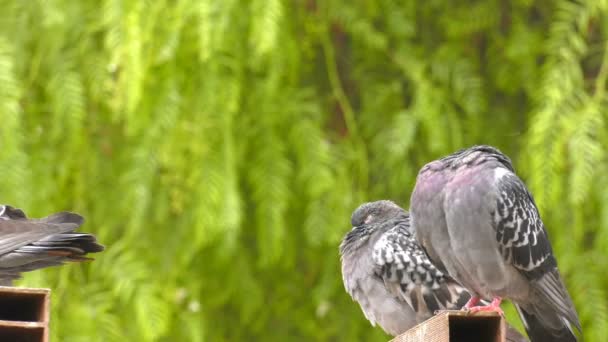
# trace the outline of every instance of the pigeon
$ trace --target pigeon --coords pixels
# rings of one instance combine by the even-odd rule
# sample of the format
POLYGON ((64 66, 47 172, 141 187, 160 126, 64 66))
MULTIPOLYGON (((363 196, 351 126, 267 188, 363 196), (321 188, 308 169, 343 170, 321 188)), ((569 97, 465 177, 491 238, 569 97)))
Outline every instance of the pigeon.
MULTIPOLYGON (((343 282, 346 290, 354 300, 358 302, 365 316, 374 327, 377 323, 387 334, 396 336, 429 318, 438 310, 452 310, 459 309, 469 300, 470 296, 466 289, 436 268, 416 241, 408 213, 392 201, 383 200, 361 204, 354 212, 351 219, 353 229, 346 234, 340 246, 343 282)), ((526 341, 526 339, 510 326, 507 332, 507 341, 526 341)))
POLYGON ((11 286, 13 281, 21 277, 21 273, 51 266, 60 265, 68 261, 80 261, 93 260, 85 256, 89 253, 101 252, 105 247, 97 243, 95 236, 85 233, 76 233, 75 231, 84 221, 83 217, 77 214, 69 212, 62 212, 38 219, 28 219, 23 211, 8 205, 0 205, 0 286, 11 286))
POLYGON ((466 288, 473 295, 464 308, 474 311, 491 310, 501 312, 499 305, 503 297, 510 299, 516 307, 531 341, 578 341, 574 328, 582 335, 582 331, 576 311, 559 273, 547 233, 534 200, 521 179, 517 176, 509 158, 494 147, 482 145, 461 150, 443 158, 426 164, 419 172, 410 203, 411 220, 416 232, 416 238, 436 267, 466 288), (475 306, 481 299, 493 300, 489 306, 475 306))

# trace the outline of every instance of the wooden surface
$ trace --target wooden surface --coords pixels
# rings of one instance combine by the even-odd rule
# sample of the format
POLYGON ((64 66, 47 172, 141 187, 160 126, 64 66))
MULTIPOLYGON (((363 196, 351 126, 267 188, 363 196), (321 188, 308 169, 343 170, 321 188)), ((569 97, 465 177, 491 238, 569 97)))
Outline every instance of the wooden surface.
POLYGON ((0 341, 39 342, 48 342, 49 338, 50 300, 50 290, 46 289, 7 287, 0 286, 0 341))
POLYGON ((483 312, 471 313, 464 311, 442 311, 426 321, 417 325, 404 333, 394 338, 391 342, 482 342, 504 342, 506 334, 506 327, 504 318, 494 312, 483 312))

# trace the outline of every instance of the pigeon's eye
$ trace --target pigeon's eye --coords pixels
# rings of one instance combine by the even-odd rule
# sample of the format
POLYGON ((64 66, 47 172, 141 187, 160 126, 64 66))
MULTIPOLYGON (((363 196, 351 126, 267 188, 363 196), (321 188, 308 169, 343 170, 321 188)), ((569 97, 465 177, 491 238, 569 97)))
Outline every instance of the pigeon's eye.
POLYGON ((364 221, 364 224, 368 224, 372 221, 373 217, 373 216, 374 215, 371 214, 367 215, 367 216, 364 221))

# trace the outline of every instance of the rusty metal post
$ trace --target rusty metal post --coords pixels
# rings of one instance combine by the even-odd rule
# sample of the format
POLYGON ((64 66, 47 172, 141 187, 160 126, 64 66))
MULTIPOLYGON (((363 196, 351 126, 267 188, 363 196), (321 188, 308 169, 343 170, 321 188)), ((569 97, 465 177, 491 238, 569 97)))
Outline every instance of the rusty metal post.
POLYGON ((7 287, 0 286, 0 341, 45 342, 49 342, 50 297, 50 289, 27 288, 7 287))
POLYGON ((424 322, 414 327, 402 334, 394 338, 391 342, 489 342, 504 342, 506 337, 506 324, 504 318, 495 312, 478 312, 473 314, 462 311, 441 311, 441 312, 424 322))

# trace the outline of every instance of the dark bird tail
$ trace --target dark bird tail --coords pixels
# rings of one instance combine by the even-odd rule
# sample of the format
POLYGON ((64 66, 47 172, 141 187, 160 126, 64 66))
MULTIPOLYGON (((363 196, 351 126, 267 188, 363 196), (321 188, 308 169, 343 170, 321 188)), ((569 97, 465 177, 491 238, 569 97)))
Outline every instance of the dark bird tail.
POLYGON ((103 246, 97 243, 96 239, 93 235, 85 233, 62 233, 48 236, 30 244, 19 248, 16 252, 55 256, 65 257, 67 261, 77 261, 92 260, 84 256, 89 253, 100 252, 104 250, 103 246))
POLYGON ((532 342, 549 341, 555 341, 562 342, 571 341, 576 342, 578 339, 573 328, 581 335, 581 328, 576 311, 558 272, 556 268, 545 274, 539 279, 533 282, 532 287, 534 292, 532 296, 533 300, 529 303, 521 304, 516 303, 516 307, 523 322, 526 330, 532 342))
POLYGON ((38 220, 43 223, 65 226, 65 227, 72 226, 73 228, 66 232, 49 235, 27 245, 19 248, 16 252, 29 253, 33 255, 44 255, 64 257, 66 261, 78 261, 93 260, 85 256, 86 254, 104 251, 104 247, 98 243, 94 235, 86 233, 77 233, 73 231, 84 223, 84 218, 76 213, 66 212, 59 212, 40 219, 38 220))
POLYGON ((511 325, 507 324, 506 329, 506 341, 509 342, 529 342, 529 340, 521 334, 518 330, 511 326, 511 325))
POLYGON ((38 219, 42 222, 56 224, 74 224, 78 227, 84 223, 84 218, 80 215, 75 213, 69 212, 59 212, 40 219, 38 219))
POLYGON ((537 316, 529 313, 519 306, 515 305, 523 322, 529 338, 531 342, 551 341, 560 342, 576 342, 577 338, 572 331, 569 326, 564 325, 557 330, 547 328, 537 316))
POLYGON ((12 241, 5 238, 4 254, 0 254, 0 285, 10 285, 14 279, 19 278, 21 273, 51 266, 61 265, 65 262, 93 260, 86 254, 104 251, 104 247, 98 243, 95 236, 91 234, 74 232, 84 221, 83 217, 77 214, 68 212, 61 212, 39 219, 28 219, 23 211, 9 206, 1 206, 0 211, 0 219, 5 231, 14 230, 12 241))

